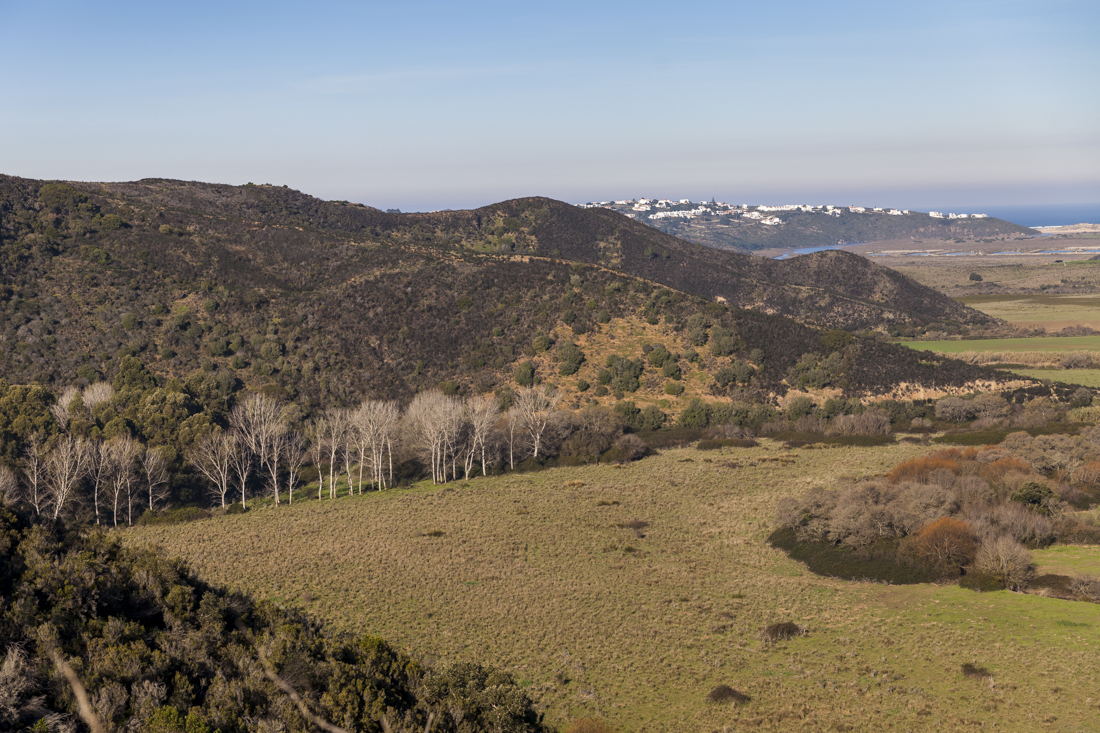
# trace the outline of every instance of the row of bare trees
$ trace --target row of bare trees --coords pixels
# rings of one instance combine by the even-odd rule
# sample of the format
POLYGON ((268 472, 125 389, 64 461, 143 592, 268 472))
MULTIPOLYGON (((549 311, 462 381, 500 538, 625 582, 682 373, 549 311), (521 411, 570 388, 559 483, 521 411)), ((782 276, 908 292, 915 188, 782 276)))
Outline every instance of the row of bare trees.
POLYGON ((556 393, 546 387, 530 387, 517 391, 512 409, 502 415, 495 399, 487 395, 461 399, 433 391, 418 394, 403 413, 397 402, 368 400, 353 408, 327 410, 306 424, 301 432, 292 430, 286 405, 263 394, 251 395, 236 406, 229 417, 230 430, 205 437, 187 458, 207 480, 213 500, 224 507, 236 497, 246 506, 249 477, 260 473, 275 504, 280 505, 284 490, 290 503, 307 458, 318 469, 318 499, 336 497, 338 482, 343 478, 350 494, 362 494, 368 484, 381 490, 393 485, 395 450, 416 454, 428 469, 434 483, 443 483, 462 475, 468 479, 478 469, 485 476, 500 447, 506 447, 509 466, 514 467, 518 447, 527 445, 538 458, 558 400, 556 393))
POLYGON ((38 516, 56 520, 68 509, 85 502, 92 504, 97 525, 107 521, 104 515, 109 513, 109 520, 115 527, 122 521, 132 525, 135 511, 145 507, 155 510, 165 502, 168 479, 168 461, 163 450, 146 447, 129 436, 121 436, 105 441, 63 435, 48 446, 39 436, 33 435, 25 449, 22 464, 22 481, 7 467, 0 467, 0 490, 9 500, 27 503, 38 516), (89 492, 80 491, 87 484, 89 492))
MULTIPOLYGON (((275 503, 291 502, 307 461, 317 468, 319 498, 336 498, 339 480, 346 482, 349 494, 363 494, 364 487, 387 488, 394 484, 395 457, 419 457, 435 484, 486 473, 495 462, 506 460, 510 468, 528 452, 536 458, 543 454, 558 398, 551 388, 535 385, 517 391, 511 408, 502 413, 493 396, 454 397, 435 391, 418 394, 404 411, 396 402, 368 400, 351 409, 328 409, 295 431, 289 405, 264 394, 251 394, 236 405, 228 417, 229 428, 208 434, 187 453, 187 459, 205 479, 212 502, 224 508, 237 500, 247 507, 250 486, 260 480, 275 503)), ((90 504, 97 523, 132 524, 142 507, 155 511, 164 507, 168 481, 168 461, 162 449, 147 448, 127 435, 104 441, 63 434, 47 446, 37 437, 31 440, 22 459, 21 477, 0 466, 0 490, 11 500, 26 502, 37 515, 55 520, 76 504, 90 504)), ((74 405, 100 402, 109 396, 88 388, 83 393, 68 389, 56 405, 55 416, 64 427, 69 423, 74 405)))

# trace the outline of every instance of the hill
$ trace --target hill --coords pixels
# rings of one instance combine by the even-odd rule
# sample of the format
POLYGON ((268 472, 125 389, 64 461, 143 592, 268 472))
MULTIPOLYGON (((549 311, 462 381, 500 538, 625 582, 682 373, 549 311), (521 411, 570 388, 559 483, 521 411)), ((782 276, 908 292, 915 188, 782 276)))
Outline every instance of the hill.
POLYGON ((830 207, 814 206, 753 207, 711 203, 669 203, 659 207, 648 203, 639 205, 633 202, 607 203, 600 207, 621 213, 674 236, 714 248, 747 251, 770 249, 789 249, 915 238, 922 239, 1005 239, 1039 234, 1036 230, 984 215, 956 217, 898 210, 886 211, 863 207, 830 207))
POLYGON ((304 732, 316 729, 281 687, 293 686, 308 714, 354 731, 499 731, 541 733, 546 731, 525 692, 509 675, 467 661, 435 669, 392 648, 379 638, 363 634, 333 634, 304 613, 201 582, 183 563, 155 552, 125 548, 105 532, 27 522, 0 501, 0 591, 5 602, 0 610, 0 729, 62 733, 78 730, 78 703, 55 657, 70 665, 88 695, 90 711, 106 731, 224 733, 263 730, 304 732))
MULTIPOLYGON (((599 265, 708 299, 723 298, 728 305, 761 310, 821 326, 853 329, 871 327, 887 322, 924 322, 944 320, 968 324, 989 322, 986 317, 888 269, 846 253, 828 252, 817 254, 817 266, 779 262, 701 248, 604 209, 584 210, 555 200, 537 197, 512 200, 468 211, 397 215, 358 205, 321 201, 289 189, 261 186, 240 187, 156 180, 121 184, 76 184, 84 193, 119 196, 118 203, 140 210, 153 207, 159 220, 180 217, 200 232, 215 225, 229 235, 243 223, 247 233, 263 225, 264 237, 283 240, 284 257, 297 245, 297 262, 286 264, 297 269, 315 254, 293 231, 318 235, 350 237, 355 243, 380 242, 402 246, 430 246, 449 252, 537 255, 599 265), (190 216, 199 215, 204 221, 186 221, 190 216)), ((354 270, 354 263, 341 262, 342 272, 354 270)))
MULTIPOLYGON (((960 324, 981 322, 981 315, 853 254, 832 252, 781 262, 701 248, 607 211, 587 211, 547 199, 519 199, 472 211, 400 215, 338 202, 325 202, 285 188, 149 180, 122 184, 62 184, 7 177, 0 180, 0 258, 5 306, 0 314, 0 376, 11 382, 56 385, 114 377, 121 357, 135 356, 164 378, 183 380, 199 373, 217 396, 239 382, 281 390, 306 405, 349 403, 366 396, 402 398, 442 383, 479 392, 509 385, 518 364, 531 360, 545 378, 557 371, 560 354, 550 346, 573 340, 601 355, 624 348, 623 332, 643 323, 651 329, 629 345, 641 360, 644 345, 665 341, 686 372, 700 375, 685 395, 729 392, 712 379, 718 370, 735 363, 752 367, 748 386, 763 395, 785 392, 788 376, 799 363, 808 369, 839 352, 823 385, 869 394, 885 394, 901 382, 942 389, 997 377, 987 370, 930 358, 865 337, 832 337, 814 326, 870 327, 886 322, 960 324)), ((665 379, 657 377, 647 389, 658 395, 665 379)), ((590 356, 587 369, 601 369, 590 356)))

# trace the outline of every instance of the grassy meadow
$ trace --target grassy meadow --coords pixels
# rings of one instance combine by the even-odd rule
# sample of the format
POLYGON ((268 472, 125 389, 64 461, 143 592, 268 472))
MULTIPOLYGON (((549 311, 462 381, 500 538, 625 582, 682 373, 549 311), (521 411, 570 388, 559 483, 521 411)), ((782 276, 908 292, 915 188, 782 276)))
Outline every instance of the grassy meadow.
POLYGON ((1054 332, 1073 325, 1084 325, 1094 328, 1100 328, 1100 296, 1094 294, 1057 294, 983 295, 958 298, 959 302, 963 303, 994 317, 999 318, 1022 327, 1041 328, 1054 332))
POLYGON ((1011 371, 1015 374, 1037 380, 1047 380, 1075 385, 1079 385, 1092 388, 1100 388, 1100 369, 1046 369, 1012 368, 1011 371))
MULTIPOLYGON (((630 465, 564 468, 320 501, 314 500, 179 525, 127 529, 122 536, 133 545, 155 544, 187 559, 204 579, 309 610, 336 629, 381 636, 424 658, 440 661, 471 660, 499 665, 520 678, 557 727, 582 716, 599 717, 623 731, 846 730, 1094 730, 1100 727, 1100 606, 1006 592, 980 594, 951 586, 854 583, 818 577, 767 544, 779 499, 877 473, 928 449, 908 443, 876 448, 786 449, 765 439, 759 448, 707 451, 672 449, 630 465), (761 640, 763 627, 784 620, 805 626, 808 634, 772 645, 761 640), (706 694, 724 683, 752 697, 746 705, 708 704, 706 694), (986 669, 991 677, 963 676, 966 662, 986 669)), ((1093 567, 1095 549, 1055 548, 1042 553, 1044 565, 1093 567)))
POLYGON ((965 352, 1059 352, 1100 351, 1100 336, 1078 336, 1074 337, 1038 337, 968 340, 912 341, 903 343, 910 348, 946 354, 957 354, 965 352))

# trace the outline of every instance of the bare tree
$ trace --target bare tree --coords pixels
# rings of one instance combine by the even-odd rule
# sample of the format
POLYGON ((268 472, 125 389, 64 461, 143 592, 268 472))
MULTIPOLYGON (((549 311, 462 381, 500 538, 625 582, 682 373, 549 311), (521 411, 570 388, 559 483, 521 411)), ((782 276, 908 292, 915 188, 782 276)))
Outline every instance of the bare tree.
POLYGON ((237 484, 242 508, 247 508, 246 498, 247 494, 247 483, 252 470, 253 460, 251 453, 247 445, 236 432, 231 432, 233 450, 230 462, 230 466, 237 484))
POLYGON ((25 489, 21 494, 21 499, 34 507, 36 515, 41 516, 48 503, 48 493, 46 487, 46 463, 41 436, 36 433, 30 436, 24 452, 23 463, 23 472, 25 479, 25 489))
POLYGON ((322 470, 323 459, 326 454, 326 442, 329 429, 327 422, 327 416, 323 415, 311 421, 307 429, 309 436, 309 453, 318 471, 318 500, 321 500, 324 483, 324 474, 322 470))
POLYGON ((158 503, 167 500, 168 461, 163 448, 147 448, 141 456, 141 466, 146 485, 149 511, 153 512, 157 510, 158 503))
POLYGON ((447 444, 450 407, 449 399, 437 390, 416 394, 406 413, 406 428, 413 443, 430 465, 433 483, 437 484, 446 481, 447 444))
MULTIPOLYGON (((323 425, 326 429, 324 445, 328 460, 329 478, 329 499, 336 499, 336 467, 341 457, 341 452, 346 448, 345 437, 348 430, 347 410, 334 409, 327 412, 323 425)), ((352 487, 349 486, 349 494, 352 487)))
POLYGON ((69 386, 63 390, 60 396, 55 404, 51 406, 50 410, 55 419, 62 428, 67 430, 70 422, 73 416, 70 408, 75 398, 82 393, 80 389, 74 386, 69 386))
POLYGON ((282 446, 287 473, 288 503, 292 503, 293 492, 300 478, 301 470, 307 456, 306 442, 300 433, 287 431, 284 435, 282 446))
POLYGON ((480 456, 482 475, 487 475, 486 458, 486 443, 498 414, 498 407, 495 398, 483 395, 468 399, 465 404, 465 416, 470 429, 469 449, 466 462, 466 477, 468 481, 475 453, 480 452, 480 456))
POLYGON ((92 485, 92 496, 97 526, 101 523, 100 513, 101 493, 108 484, 112 467, 112 463, 110 459, 108 444, 102 441, 96 440, 89 442, 88 452, 89 464, 88 472, 92 485))
POLYGON ((556 390, 546 385, 540 385, 521 388, 516 392, 515 401, 515 409, 519 411, 521 425, 531 439, 534 458, 538 457, 542 439, 550 424, 554 409, 560 397, 556 390))
POLYGON ((453 397, 445 396, 440 406, 440 418, 442 422, 443 436, 443 454, 442 458, 443 482, 447 482, 447 467, 448 457, 451 467, 451 480, 457 479, 457 460, 467 439, 463 411, 463 406, 460 400, 453 397))
POLYGON ((280 452, 279 448, 280 436, 285 430, 286 409, 282 402, 262 394, 253 394, 246 398, 233 409, 230 415, 230 422, 254 456, 259 460, 261 467, 267 471, 270 485, 274 493, 275 505, 279 505, 278 470, 280 452))
POLYGON ((360 466, 360 485, 361 483, 361 467, 363 458, 359 450, 359 444, 356 427, 354 421, 354 410, 341 410, 344 430, 340 436, 340 457, 342 461, 349 497, 355 496, 355 481, 353 475, 353 466, 358 462, 360 466))
POLYGON ((53 519, 57 519, 66 506, 74 497, 77 488, 87 469, 87 462, 88 451, 86 441, 67 435, 59 441, 46 457, 46 486, 53 511, 53 519))
POLYGON ((112 500, 112 517, 114 527, 118 526, 119 505, 125 499, 132 507, 132 502, 135 491, 137 460, 141 450, 140 444, 128 435, 114 438, 108 442, 108 460, 110 464, 110 481, 109 488, 112 500))
POLYGON ((236 435, 228 432, 209 434, 188 454, 188 461, 199 470, 209 482, 211 487, 210 494, 224 509, 227 505, 227 498, 230 488, 234 456, 238 450, 236 435))
POLYGON ((0 465, 0 493, 6 501, 12 501, 16 500, 19 494, 19 483, 14 473, 6 466, 0 465))
POLYGON ((372 471, 372 481, 380 490, 387 486, 385 460, 388 453, 390 481, 392 482, 392 446, 394 435, 400 422, 401 414, 396 402, 367 400, 363 402, 350 416, 350 422, 356 434, 357 449, 360 462, 359 466, 358 489, 362 493, 364 463, 369 463, 372 471))
POLYGON ((521 436, 522 416, 521 412, 514 407, 507 411, 504 417, 503 431, 508 448, 509 454, 509 468, 514 470, 515 462, 515 450, 521 436))
POLYGON ((114 395, 114 391, 113 387, 110 383, 102 382, 97 382, 90 385, 83 390, 82 399, 85 407, 89 410, 102 403, 110 401, 114 395))

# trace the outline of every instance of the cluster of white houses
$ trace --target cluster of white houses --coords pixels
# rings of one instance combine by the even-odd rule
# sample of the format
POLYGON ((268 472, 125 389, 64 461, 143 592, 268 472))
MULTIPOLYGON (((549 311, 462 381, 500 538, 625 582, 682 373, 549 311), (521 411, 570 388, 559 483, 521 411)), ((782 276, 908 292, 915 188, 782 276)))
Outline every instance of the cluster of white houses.
MULTIPOLYGON (((827 205, 790 204, 784 205, 732 205, 724 202, 659 199, 640 199, 581 203, 581 208, 609 208, 639 219, 690 219, 703 215, 731 216, 752 220, 756 223, 768 225, 779 225, 783 221, 769 212, 792 212, 796 211, 840 217, 844 211, 859 214, 870 212, 896 216, 910 215, 910 210, 872 208, 856 206, 838 207, 827 205)), ((985 214, 945 214, 933 211, 928 214, 934 218, 962 219, 971 218, 986 218, 985 214)))

